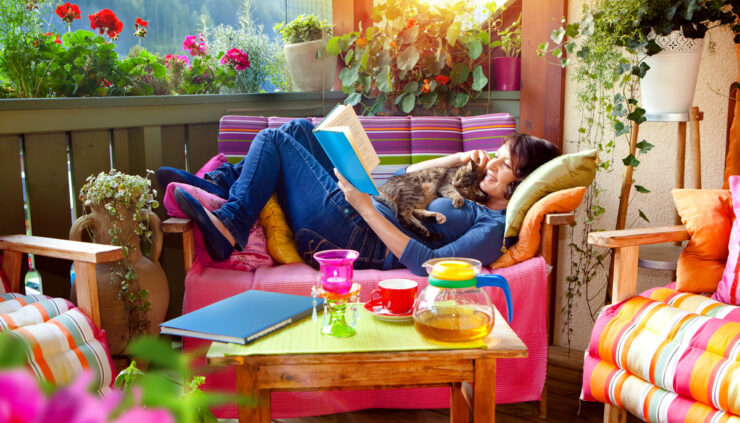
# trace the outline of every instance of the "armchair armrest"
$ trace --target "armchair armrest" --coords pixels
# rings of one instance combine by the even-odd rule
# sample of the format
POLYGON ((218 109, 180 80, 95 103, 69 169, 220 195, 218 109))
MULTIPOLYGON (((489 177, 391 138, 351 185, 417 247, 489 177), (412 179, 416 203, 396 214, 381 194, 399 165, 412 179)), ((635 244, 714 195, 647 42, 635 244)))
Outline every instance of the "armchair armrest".
POLYGON ((687 240, 691 237, 683 225, 646 228, 639 228, 613 231, 593 232, 588 234, 588 243, 601 247, 614 248, 614 269, 612 287, 612 301, 616 303, 636 295, 637 268, 639 255, 639 246, 644 245, 687 240))
POLYGON ((186 218, 174 218, 170 217, 161 224, 162 231, 166 233, 181 233, 183 241, 183 251, 185 272, 188 272, 194 260, 194 251, 193 224, 191 220, 186 218))
POLYGON ((20 278, 22 259, 22 254, 26 253, 70 260, 74 262, 76 278, 76 288, 78 307, 100 328, 100 314, 95 267, 95 263, 102 263, 111 262, 123 259, 123 248, 115 246, 66 240, 44 237, 20 235, 10 235, 8 236, 0 236, 0 250, 5 250, 3 257, 3 270, 10 283, 10 289, 14 292, 20 292, 20 278))

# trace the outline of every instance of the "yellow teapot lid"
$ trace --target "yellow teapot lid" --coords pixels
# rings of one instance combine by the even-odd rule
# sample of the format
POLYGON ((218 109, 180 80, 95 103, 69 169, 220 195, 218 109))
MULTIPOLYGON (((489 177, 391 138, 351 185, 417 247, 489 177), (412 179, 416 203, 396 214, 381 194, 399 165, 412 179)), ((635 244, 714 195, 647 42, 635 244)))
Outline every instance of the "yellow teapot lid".
POLYGON ((475 278, 475 269, 470 263, 458 260, 443 260, 445 261, 440 261, 434 264, 431 275, 433 278, 452 281, 466 281, 475 278))

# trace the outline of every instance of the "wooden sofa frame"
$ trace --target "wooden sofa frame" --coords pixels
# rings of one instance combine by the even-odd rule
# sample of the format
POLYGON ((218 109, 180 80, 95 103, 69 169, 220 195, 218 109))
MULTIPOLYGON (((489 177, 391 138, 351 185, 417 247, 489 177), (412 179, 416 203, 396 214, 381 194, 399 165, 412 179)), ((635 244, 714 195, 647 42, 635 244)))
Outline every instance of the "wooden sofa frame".
MULTIPOLYGON (((539 249, 539 254, 542 255, 547 265, 552 267, 547 276, 547 308, 546 313, 548 332, 548 344, 552 344, 553 335, 554 307, 556 291, 555 289, 557 257, 557 246, 559 226, 572 224, 575 220, 574 212, 560 213, 547 214, 544 218, 540 231, 541 237, 539 249)), ((177 218, 170 218, 162 222, 162 231, 166 233, 182 233, 185 272, 187 273, 191 267, 195 257, 194 250, 193 224, 189 219, 177 218)), ((547 400, 547 383, 544 384, 539 410, 539 418, 546 418, 547 400)))
MULTIPOLYGON (((592 245, 614 249, 614 269, 611 298, 614 304, 633 297, 637 295, 637 281, 639 246, 653 244, 684 241, 689 239, 689 234, 685 227, 681 225, 668 226, 597 232, 591 232, 588 236, 588 242, 592 245)), ((627 413, 625 409, 609 404, 605 404, 604 415, 604 423, 626 423, 627 413)))
POLYGON ((24 253, 64 259, 73 261, 75 272, 75 285, 77 297, 78 307, 99 329, 101 325, 100 308, 95 267, 96 263, 104 263, 117 261, 123 259, 123 248, 115 246, 66 240, 36 236, 16 235, 0 236, 0 250, 4 250, 2 256, 2 271, 8 279, 10 292, 21 293, 21 283, 22 257, 24 253))

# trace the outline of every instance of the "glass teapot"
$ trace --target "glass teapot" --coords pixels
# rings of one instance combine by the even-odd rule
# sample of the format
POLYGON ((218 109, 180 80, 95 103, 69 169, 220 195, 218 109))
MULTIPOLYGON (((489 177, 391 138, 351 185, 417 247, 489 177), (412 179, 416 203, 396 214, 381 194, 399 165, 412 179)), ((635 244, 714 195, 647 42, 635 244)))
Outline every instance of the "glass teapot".
POLYGON ((423 264, 429 274, 429 285, 423 289, 414 306, 413 315, 414 326, 418 332, 429 339, 445 342, 464 342, 483 338, 491 332, 494 324, 494 315, 493 306, 486 292, 479 288, 483 286, 494 286, 502 289, 506 299, 509 323, 513 319, 513 310, 510 289, 508 283, 504 277, 492 274, 480 275, 481 263, 473 259, 451 257, 432 259, 423 264))

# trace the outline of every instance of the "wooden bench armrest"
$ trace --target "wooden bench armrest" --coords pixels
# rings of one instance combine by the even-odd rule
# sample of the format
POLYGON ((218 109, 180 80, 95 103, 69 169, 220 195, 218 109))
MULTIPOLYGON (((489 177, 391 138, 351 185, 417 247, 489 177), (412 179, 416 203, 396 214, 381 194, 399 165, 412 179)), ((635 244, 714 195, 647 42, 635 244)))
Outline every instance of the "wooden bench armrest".
POLYGON ((183 251, 185 272, 187 273, 191 266, 194 260, 194 250, 193 223, 190 219, 184 218, 178 218, 170 217, 161 224, 162 231, 166 233, 181 233, 183 240, 183 251))
POLYGON ((614 267, 611 298, 614 304, 637 295, 637 281, 639 246, 644 245, 689 240, 689 234, 685 227, 681 225, 669 226, 646 228, 638 228, 614 231, 594 232, 588 234, 588 243, 601 247, 614 248, 614 267))
POLYGON ((546 214, 544 221, 546 224, 553 225, 568 225, 574 223, 575 219, 575 212, 569 212, 567 213, 554 213, 546 214))
POLYGON ((20 292, 20 281, 23 253, 32 254, 74 261, 76 283, 75 284, 78 306, 93 322, 97 327, 101 327, 100 310, 95 267, 95 263, 102 263, 111 262, 123 259, 123 248, 115 246, 36 236, 16 235, 0 236, 0 250, 5 250, 3 254, 2 269, 10 284, 10 292, 20 292))
POLYGON ((667 226, 644 228, 638 228, 612 231, 592 232, 588 234, 588 243, 602 247, 613 248, 646 245, 651 244, 685 241, 689 239, 689 233, 683 225, 677 225, 675 226, 667 226))

